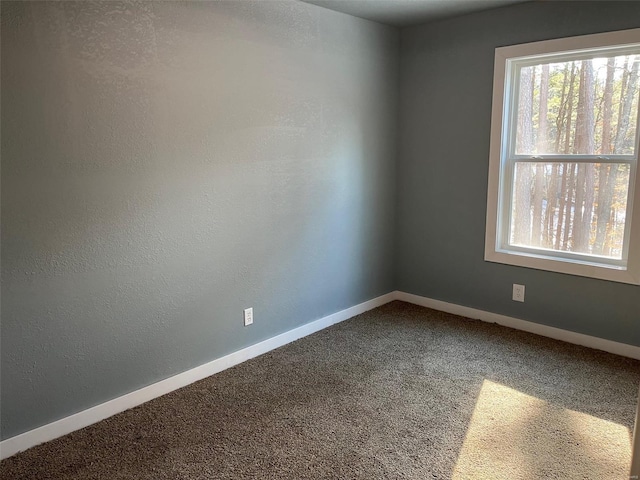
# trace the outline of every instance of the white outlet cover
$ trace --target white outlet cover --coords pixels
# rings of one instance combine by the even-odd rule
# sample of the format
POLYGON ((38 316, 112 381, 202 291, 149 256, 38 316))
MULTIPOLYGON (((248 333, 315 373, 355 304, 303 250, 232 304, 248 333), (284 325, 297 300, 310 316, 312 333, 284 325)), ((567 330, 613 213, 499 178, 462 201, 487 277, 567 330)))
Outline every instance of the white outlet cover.
POLYGON ((244 309, 244 325, 247 326, 252 324, 253 322, 253 307, 244 309))
POLYGON ((513 284, 513 291, 512 298, 514 301, 523 302, 525 301, 525 285, 513 284))

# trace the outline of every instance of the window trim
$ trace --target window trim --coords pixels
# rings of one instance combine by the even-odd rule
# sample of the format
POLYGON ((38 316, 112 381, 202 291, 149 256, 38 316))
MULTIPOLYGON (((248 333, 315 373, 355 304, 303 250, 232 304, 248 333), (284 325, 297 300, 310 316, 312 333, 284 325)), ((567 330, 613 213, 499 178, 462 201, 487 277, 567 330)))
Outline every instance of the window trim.
MULTIPOLYGON (((567 253, 573 260, 542 253, 520 252, 517 248, 508 250, 500 248, 499 232, 505 232, 501 227, 504 195, 501 194, 505 187, 511 189, 510 170, 502 168, 510 146, 502 143, 503 134, 513 126, 507 124, 508 114, 505 98, 512 98, 509 89, 515 83, 506 77, 508 61, 530 56, 540 57, 545 55, 556 56, 565 52, 587 49, 606 50, 612 47, 640 43, 640 29, 634 29, 564 38, 496 48, 495 53, 489 165, 485 246, 485 261, 631 284, 640 286, 640 150, 640 118, 636 130, 636 156, 612 155, 613 159, 597 159, 598 163, 612 161, 628 163, 622 159, 626 156, 631 163, 630 180, 630 192, 628 200, 627 213, 630 225, 625 236, 627 251, 626 266, 606 265, 597 261, 589 261, 588 255, 567 253)), ((557 160, 561 155, 541 155, 540 159, 557 160)), ((589 154, 572 158, 572 162, 588 159, 589 154)), ((584 58, 592 58, 597 55, 586 53, 584 58)), ((524 160, 532 161, 531 156, 522 156, 524 160)))

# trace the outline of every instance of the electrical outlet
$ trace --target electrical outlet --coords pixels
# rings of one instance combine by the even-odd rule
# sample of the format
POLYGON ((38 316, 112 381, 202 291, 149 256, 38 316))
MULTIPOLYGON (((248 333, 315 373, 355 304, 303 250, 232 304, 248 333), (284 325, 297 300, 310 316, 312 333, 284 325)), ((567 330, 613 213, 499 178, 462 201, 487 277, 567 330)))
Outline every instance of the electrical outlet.
POLYGON ((514 301, 523 302, 525 301, 525 285, 513 284, 513 293, 512 298, 514 301))
POLYGON ((251 325, 253 322, 253 307, 244 309, 244 325, 247 326, 251 325))

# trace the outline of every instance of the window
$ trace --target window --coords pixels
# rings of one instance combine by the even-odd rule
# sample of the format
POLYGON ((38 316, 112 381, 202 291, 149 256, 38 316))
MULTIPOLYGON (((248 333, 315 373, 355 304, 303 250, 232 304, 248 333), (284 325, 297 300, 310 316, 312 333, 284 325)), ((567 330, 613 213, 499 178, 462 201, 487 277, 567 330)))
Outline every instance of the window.
POLYGON ((493 110, 492 120, 485 260, 502 263, 640 285, 640 171, 638 167, 639 141, 640 29, 635 29, 498 48, 495 55, 493 110))

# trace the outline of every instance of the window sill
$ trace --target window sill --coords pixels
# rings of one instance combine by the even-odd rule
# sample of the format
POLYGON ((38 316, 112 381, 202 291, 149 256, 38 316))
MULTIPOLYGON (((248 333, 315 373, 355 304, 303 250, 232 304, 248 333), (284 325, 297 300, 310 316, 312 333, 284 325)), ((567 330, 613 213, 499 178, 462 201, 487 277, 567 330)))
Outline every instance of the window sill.
POLYGON ((638 273, 640 269, 636 268, 633 272, 626 268, 616 266, 578 261, 558 258, 551 258, 530 253, 524 253, 512 251, 494 251, 485 251, 485 261, 529 268, 604 280, 635 285, 640 285, 640 274, 638 273))

